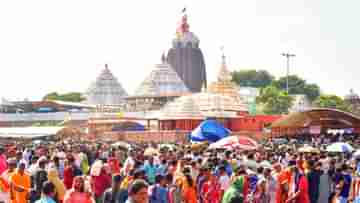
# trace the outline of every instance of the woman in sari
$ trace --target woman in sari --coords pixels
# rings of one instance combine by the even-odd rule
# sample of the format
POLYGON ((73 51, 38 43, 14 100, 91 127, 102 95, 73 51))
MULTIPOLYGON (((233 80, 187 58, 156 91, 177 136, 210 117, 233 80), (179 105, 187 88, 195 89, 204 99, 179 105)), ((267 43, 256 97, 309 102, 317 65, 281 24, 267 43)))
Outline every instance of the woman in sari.
POLYGON ((184 175, 185 177, 183 181, 182 190, 183 201, 186 203, 196 203, 197 201, 197 197, 195 184, 190 173, 185 173, 184 175))
POLYGON ((232 203, 236 201, 238 203, 244 203, 244 186, 246 181, 244 176, 240 176, 236 178, 230 187, 227 191, 225 191, 223 198, 221 202, 224 203, 232 203))
POLYGON ((61 181, 58 175, 58 170, 55 168, 50 168, 48 171, 48 181, 52 183, 55 187, 55 192, 56 194, 55 199, 60 203, 64 201, 64 198, 66 190, 64 183, 61 181))
POLYGON ((217 177, 215 175, 211 174, 208 179, 202 186, 201 192, 203 195, 203 203, 218 203, 220 202, 221 194, 221 186, 219 182, 217 177))
POLYGON ((85 190, 85 181, 83 177, 79 176, 78 176, 74 178, 73 186, 72 189, 67 192, 64 198, 64 203, 95 203, 95 201, 92 196, 92 194, 88 191, 85 190))

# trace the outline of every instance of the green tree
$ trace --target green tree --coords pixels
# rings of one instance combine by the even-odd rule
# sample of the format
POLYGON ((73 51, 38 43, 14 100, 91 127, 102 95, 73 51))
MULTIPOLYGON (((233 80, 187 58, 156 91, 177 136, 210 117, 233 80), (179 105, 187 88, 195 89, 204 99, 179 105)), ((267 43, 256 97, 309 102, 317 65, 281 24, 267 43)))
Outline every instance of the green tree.
POLYGON ((61 101, 76 102, 80 102, 85 100, 85 96, 84 98, 81 93, 77 92, 71 92, 63 94, 58 94, 57 92, 53 92, 48 94, 43 97, 43 100, 57 100, 61 101))
POLYGON ((260 94, 257 98, 257 102, 262 105, 263 105, 263 109, 264 113, 269 114, 285 114, 289 113, 289 109, 293 104, 293 102, 294 98, 290 96, 284 91, 274 86, 270 86, 263 88, 260 92, 260 94))
POLYGON ((350 112, 351 110, 351 106, 345 102, 342 98, 335 95, 321 95, 314 101, 314 105, 321 108, 330 108, 337 109, 350 112))
POLYGON ((265 70, 258 70, 260 71, 254 70, 239 70, 241 71, 236 71, 232 72, 232 79, 233 81, 241 86, 243 86, 261 88, 265 87, 271 84, 275 77, 265 70))
MULTIPOLYGON (((305 94, 312 101, 314 101, 320 94, 320 89, 318 85, 314 84, 307 84, 305 80, 296 75, 290 75, 289 78, 289 94, 305 94)), ((285 90, 286 90, 287 78, 288 77, 281 77, 277 80, 273 81, 272 85, 273 85, 280 89, 285 90)))
POLYGON ((48 94, 43 97, 43 100, 57 100, 59 98, 59 94, 56 92, 52 92, 48 94))
POLYGON ((310 101, 314 101, 315 100, 320 96, 320 87, 316 84, 306 84, 304 88, 304 94, 306 94, 310 100, 310 101))

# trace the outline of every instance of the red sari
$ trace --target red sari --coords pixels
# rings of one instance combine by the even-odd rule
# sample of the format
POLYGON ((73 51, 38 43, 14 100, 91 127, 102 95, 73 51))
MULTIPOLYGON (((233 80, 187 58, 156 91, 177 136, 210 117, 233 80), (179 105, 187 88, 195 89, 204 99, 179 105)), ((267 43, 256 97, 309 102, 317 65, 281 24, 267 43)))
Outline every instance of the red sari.
MULTIPOLYGON (((298 184, 298 192, 300 193, 294 202, 295 203, 310 203, 309 193, 308 186, 308 181, 306 177, 307 176, 301 175, 298 184)), ((290 192, 294 190, 295 184, 296 184, 293 179, 291 179, 289 188, 290 192)))
POLYGON ((72 188, 73 181, 74 177, 73 175, 73 171, 72 167, 66 167, 64 170, 64 184, 66 188, 67 190, 68 188, 68 190, 72 188))
POLYGON ((117 174, 120 173, 121 167, 120 169, 120 164, 119 160, 115 157, 110 157, 108 160, 108 165, 109 165, 111 169, 111 173, 113 174, 117 174))
POLYGON ((221 186, 217 178, 217 177, 214 176, 204 183, 203 184, 201 189, 201 193, 203 197, 203 203, 218 203, 222 200, 220 200, 221 196, 221 186))

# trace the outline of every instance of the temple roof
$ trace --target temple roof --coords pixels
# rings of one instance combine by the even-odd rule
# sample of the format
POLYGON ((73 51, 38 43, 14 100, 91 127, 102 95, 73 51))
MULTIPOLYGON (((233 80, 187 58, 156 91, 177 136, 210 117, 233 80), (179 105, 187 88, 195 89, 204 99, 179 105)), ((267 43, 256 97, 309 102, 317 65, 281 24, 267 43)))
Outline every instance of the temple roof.
POLYGON ((204 117, 203 113, 200 111, 200 107, 199 106, 196 102, 193 97, 189 96, 186 96, 178 98, 173 102, 171 102, 166 105, 165 106, 161 111, 160 114, 160 119, 172 118, 185 119, 191 118, 196 119, 203 119, 204 117))
POLYGON ((136 90, 135 92, 135 96, 157 96, 178 95, 182 95, 186 94, 190 92, 176 72, 171 66, 171 65, 167 63, 163 56, 161 64, 157 64, 151 72, 144 80, 136 90))
POLYGON ((236 117, 238 112, 248 112, 247 107, 238 102, 232 97, 215 94, 204 92, 200 93, 197 93, 180 97, 169 103, 162 109, 160 115, 160 119, 177 118, 196 118, 203 117, 201 118, 212 117, 236 117))
POLYGON ((217 81, 214 82, 210 84, 208 90, 210 93, 219 94, 232 97, 239 101, 237 102, 241 104, 241 97, 239 93, 239 86, 232 81, 232 77, 231 73, 228 69, 227 67, 225 55, 223 53, 222 58, 222 60, 219 71, 217 77, 217 81))
POLYGON ((107 65, 105 63, 105 67, 100 74, 96 79, 90 86, 86 92, 86 103, 91 104, 110 105, 119 104, 123 103, 124 99, 128 94, 122 86, 118 81, 116 77, 112 74, 107 65))

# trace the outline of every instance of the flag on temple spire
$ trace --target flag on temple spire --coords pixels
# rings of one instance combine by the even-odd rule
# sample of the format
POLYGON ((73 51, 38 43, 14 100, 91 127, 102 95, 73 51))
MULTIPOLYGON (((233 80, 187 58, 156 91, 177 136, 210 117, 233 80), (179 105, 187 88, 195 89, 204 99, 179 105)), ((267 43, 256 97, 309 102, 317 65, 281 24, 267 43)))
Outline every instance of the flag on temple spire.
POLYGON ((186 11, 186 6, 184 6, 183 10, 182 8, 182 13, 185 13, 186 11))

